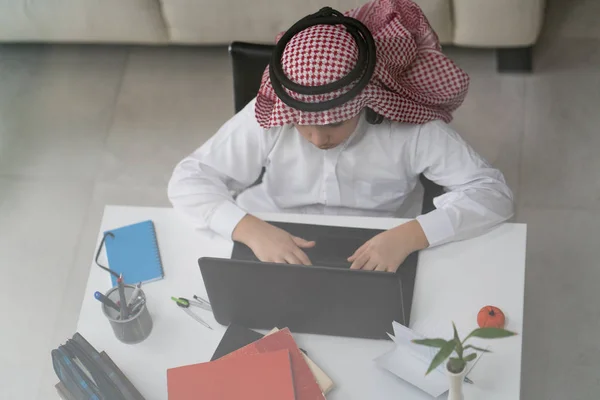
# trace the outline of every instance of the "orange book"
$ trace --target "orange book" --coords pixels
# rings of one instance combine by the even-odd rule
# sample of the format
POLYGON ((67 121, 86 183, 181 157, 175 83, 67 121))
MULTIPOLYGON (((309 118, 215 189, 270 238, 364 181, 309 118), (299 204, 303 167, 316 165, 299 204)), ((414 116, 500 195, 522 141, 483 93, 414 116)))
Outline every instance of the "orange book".
POLYGON ((326 400, 312 372, 293 338, 289 329, 285 328, 262 338, 219 359, 224 361, 232 359, 241 358, 246 356, 271 352, 282 350, 288 350, 290 355, 292 372, 296 396, 296 400, 326 400))
POLYGON ((249 355, 180 367, 167 370, 168 400, 196 400, 200 399, 221 400, 296 400, 291 365, 290 353, 286 350, 249 355))

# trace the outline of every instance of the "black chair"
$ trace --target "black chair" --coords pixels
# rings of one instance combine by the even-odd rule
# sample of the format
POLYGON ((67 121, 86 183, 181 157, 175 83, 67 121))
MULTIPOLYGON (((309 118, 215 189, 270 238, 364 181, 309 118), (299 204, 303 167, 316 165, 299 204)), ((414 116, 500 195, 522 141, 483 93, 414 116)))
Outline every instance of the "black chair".
MULTIPOLYGON (((262 76, 270 60, 272 51, 275 46, 269 45, 238 42, 232 42, 229 47, 229 52, 232 63, 233 75, 234 94, 235 112, 237 113, 247 105, 256 95, 260 86, 262 76)), ((422 209, 423 214, 427 213, 435 209, 433 199, 444 192, 443 188, 421 175, 420 180, 424 188, 424 195, 422 209)), ((264 172, 264 168, 261 176, 255 184, 260 181, 264 172)))

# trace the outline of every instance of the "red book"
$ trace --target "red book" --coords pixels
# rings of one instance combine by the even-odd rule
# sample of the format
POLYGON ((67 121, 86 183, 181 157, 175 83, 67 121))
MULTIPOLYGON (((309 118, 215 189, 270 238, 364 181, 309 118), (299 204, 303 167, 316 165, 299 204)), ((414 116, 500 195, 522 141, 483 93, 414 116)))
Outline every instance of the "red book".
POLYGON ((227 360, 250 355, 265 353, 281 350, 288 350, 290 355, 292 372, 294 383, 296 398, 298 400, 326 400, 314 376, 292 336, 290 331, 286 328, 270 335, 266 336, 259 340, 222 357, 218 360, 227 360))
POLYGON ((221 400, 296 400, 289 352, 285 350, 244 356, 224 360, 220 360, 175 368, 167 369, 168 395, 168 400, 196 400, 200 399, 221 400))

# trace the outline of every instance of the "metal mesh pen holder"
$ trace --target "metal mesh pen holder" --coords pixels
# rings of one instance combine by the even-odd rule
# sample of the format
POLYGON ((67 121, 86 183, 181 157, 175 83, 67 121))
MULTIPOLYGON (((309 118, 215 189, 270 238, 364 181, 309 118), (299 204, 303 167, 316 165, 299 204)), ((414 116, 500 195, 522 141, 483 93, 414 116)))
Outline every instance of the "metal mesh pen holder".
MULTIPOLYGON (((141 297, 144 303, 125 319, 121 320, 119 311, 118 311, 102 303, 102 310, 104 314, 109 321, 117 339, 126 344, 134 344, 139 343, 146 339, 150 334, 153 326, 152 319, 147 307, 145 293, 140 289, 137 297, 141 297)), ((119 303, 119 298, 118 287, 114 287, 104 294, 115 303, 119 303)), ((129 285, 124 285, 125 293, 125 298, 129 300, 136 286, 129 285)))

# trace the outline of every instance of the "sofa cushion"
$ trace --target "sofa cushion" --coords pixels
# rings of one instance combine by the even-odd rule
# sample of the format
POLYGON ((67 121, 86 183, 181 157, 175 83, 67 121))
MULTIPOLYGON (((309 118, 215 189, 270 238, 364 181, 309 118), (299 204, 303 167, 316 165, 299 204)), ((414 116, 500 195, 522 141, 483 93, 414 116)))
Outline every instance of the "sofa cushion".
MULTIPOLYGON (((300 18, 317 11, 322 7, 329 6, 343 12, 364 4, 366 0, 306 0, 273 2, 265 0, 161 0, 165 19, 168 28, 171 41, 178 43, 193 43, 224 44, 236 40, 252 42, 272 43, 278 33, 287 29, 300 18)), ((442 42, 451 42, 452 36, 449 0, 417 0, 416 2, 423 8, 433 27, 437 32, 442 42)))
POLYGON ((492 1, 470 0, 454 0, 454 18, 456 27, 454 38, 455 45, 474 47, 496 47, 529 46, 535 44, 538 38, 543 24, 546 0, 496 0, 492 1))
POLYGON ((155 43, 168 41, 162 19, 158 0, 0 0, 0 41, 34 41, 103 42, 155 43))

